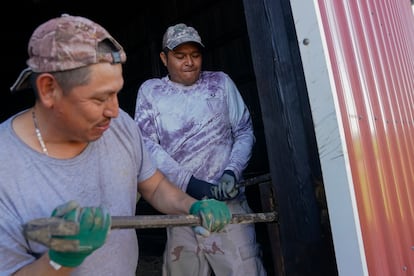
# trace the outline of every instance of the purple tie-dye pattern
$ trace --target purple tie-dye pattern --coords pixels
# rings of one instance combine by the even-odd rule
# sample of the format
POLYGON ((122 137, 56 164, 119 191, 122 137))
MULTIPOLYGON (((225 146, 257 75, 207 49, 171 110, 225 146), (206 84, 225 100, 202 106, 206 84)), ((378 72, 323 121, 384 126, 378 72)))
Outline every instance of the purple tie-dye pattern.
POLYGON ((168 76, 161 79, 151 79, 145 82, 138 91, 135 114, 135 121, 141 129, 145 143, 157 165, 175 184, 185 191, 191 175, 209 182, 216 182, 226 168, 233 170, 239 179, 251 156, 251 150, 255 140, 250 115, 237 88, 228 75, 222 72, 205 72, 201 73, 200 79, 193 86, 185 86, 169 81, 168 76))

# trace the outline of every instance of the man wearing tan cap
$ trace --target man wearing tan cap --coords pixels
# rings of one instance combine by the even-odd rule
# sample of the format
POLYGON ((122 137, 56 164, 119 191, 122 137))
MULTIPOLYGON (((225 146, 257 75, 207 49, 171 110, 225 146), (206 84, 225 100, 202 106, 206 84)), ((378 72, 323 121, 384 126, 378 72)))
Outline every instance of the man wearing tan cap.
POLYGON ((170 182, 153 164, 143 144, 140 132, 132 118, 119 108, 117 96, 123 85, 122 65, 126 60, 126 55, 120 44, 101 26, 83 17, 65 15, 52 19, 39 26, 29 40, 27 67, 11 88, 12 92, 31 88, 36 96, 34 106, 11 117, 0 125, 0 275, 135 275, 138 259, 137 237, 134 229, 115 229, 110 232, 112 216, 135 216, 137 192, 159 211, 170 214, 199 214, 204 231, 220 231, 229 223, 231 215, 226 205, 216 200, 197 200, 187 195, 170 182), (71 222, 79 228, 74 233, 66 234, 60 230, 55 232, 50 228, 43 237, 49 240, 49 244, 41 244, 27 238, 22 228, 26 223, 39 218, 54 219, 67 223, 71 222), (73 250, 56 246, 62 245, 74 240, 77 245, 73 250))
MULTIPOLYGON (((175 184, 190 195, 198 199, 213 198, 225 202, 233 213, 246 213, 251 212, 244 193, 244 188, 237 185, 241 178, 251 156, 251 152, 255 139, 250 114, 236 86, 227 74, 220 72, 202 71, 202 51, 204 46, 198 33, 193 27, 182 23, 168 27, 163 37, 161 59, 168 71, 168 75, 162 78, 155 78, 148 80, 141 85, 137 95, 135 120, 140 128, 146 145, 160 170, 175 184)), ((266 275, 260 256, 262 251, 256 241, 254 224, 229 224, 223 231, 204 236, 202 231, 194 231, 189 227, 168 227, 167 232, 167 242, 164 254, 163 274, 177 276, 196 276, 217 275, 266 275)))

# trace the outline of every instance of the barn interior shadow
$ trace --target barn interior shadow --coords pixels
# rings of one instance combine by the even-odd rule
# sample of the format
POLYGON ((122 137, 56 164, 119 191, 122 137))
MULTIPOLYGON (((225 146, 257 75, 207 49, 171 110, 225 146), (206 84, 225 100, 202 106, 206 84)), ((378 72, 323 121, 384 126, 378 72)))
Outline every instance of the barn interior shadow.
MULTIPOLYGON (((133 116, 137 90, 141 83, 149 78, 167 74, 159 60, 158 54, 161 47, 161 39, 166 27, 179 22, 183 22, 193 26, 198 30, 206 47, 203 62, 204 70, 222 70, 229 74, 237 85, 251 113, 255 130, 256 142, 251 160, 244 174, 248 178, 263 174, 269 171, 261 112, 252 62, 242 0, 184 0, 166 1, 160 0, 140 2, 139 7, 128 1, 120 0, 114 5, 106 5, 101 1, 89 1, 87 6, 80 0, 65 1, 43 0, 23 0, 11 7, 9 12, 18 16, 20 24, 12 24, 4 18, 1 27, 7 35, 2 38, 6 53, 4 65, 1 70, 2 77, 0 84, 2 91, 0 105, 0 121, 4 121, 13 114, 32 105, 34 98, 30 92, 22 91, 14 95, 10 94, 9 89, 22 69, 26 67, 27 45, 30 36, 36 26, 50 18, 58 16, 63 13, 86 16, 101 24, 121 42, 127 52, 128 60, 124 67, 125 84, 119 96, 120 107, 133 116)), ((137 230, 140 246, 140 257, 144 261, 153 262, 154 267, 147 266, 146 276, 159 274, 159 258, 162 254, 165 237, 165 229, 153 229, 149 230, 137 230)), ((266 228, 262 225, 257 225, 257 237, 263 247, 265 267, 273 275, 269 248, 266 228)), ((262 197, 257 186, 247 188, 248 201, 255 212, 262 211, 262 197)), ((143 199, 137 203, 137 214, 158 214, 143 199)))

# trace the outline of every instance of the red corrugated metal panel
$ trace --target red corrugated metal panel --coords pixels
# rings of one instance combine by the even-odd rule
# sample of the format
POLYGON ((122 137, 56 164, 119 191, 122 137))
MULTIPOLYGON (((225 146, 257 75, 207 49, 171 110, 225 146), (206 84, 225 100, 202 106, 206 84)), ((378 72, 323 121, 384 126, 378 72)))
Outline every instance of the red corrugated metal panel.
POLYGON ((414 275, 414 84, 414 19, 409 0, 318 0, 331 61, 349 157, 352 176, 355 190, 369 275, 414 275))

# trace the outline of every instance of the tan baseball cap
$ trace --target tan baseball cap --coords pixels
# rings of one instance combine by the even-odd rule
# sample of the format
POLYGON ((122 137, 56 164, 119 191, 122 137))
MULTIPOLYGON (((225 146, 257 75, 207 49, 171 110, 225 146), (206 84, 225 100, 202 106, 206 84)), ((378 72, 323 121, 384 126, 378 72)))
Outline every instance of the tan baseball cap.
POLYGON ((29 78, 32 72, 53 72, 64 71, 78 68, 93 64, 104 62, 115 63, 124 63, 126 60, 126 54, 121 45, 100 25, 86 18, 78 16, 72 16, 64 13, 62 16, 50 20, 40 25, 33 33, 29 41, 28 48, 29 57, 27 61, 28 68, 24 69, 10 89, 13 92, 30 87, 29 78), (107 39, 114 50, 110 53, 103 54, 97 52, 98 44, 107 39))

